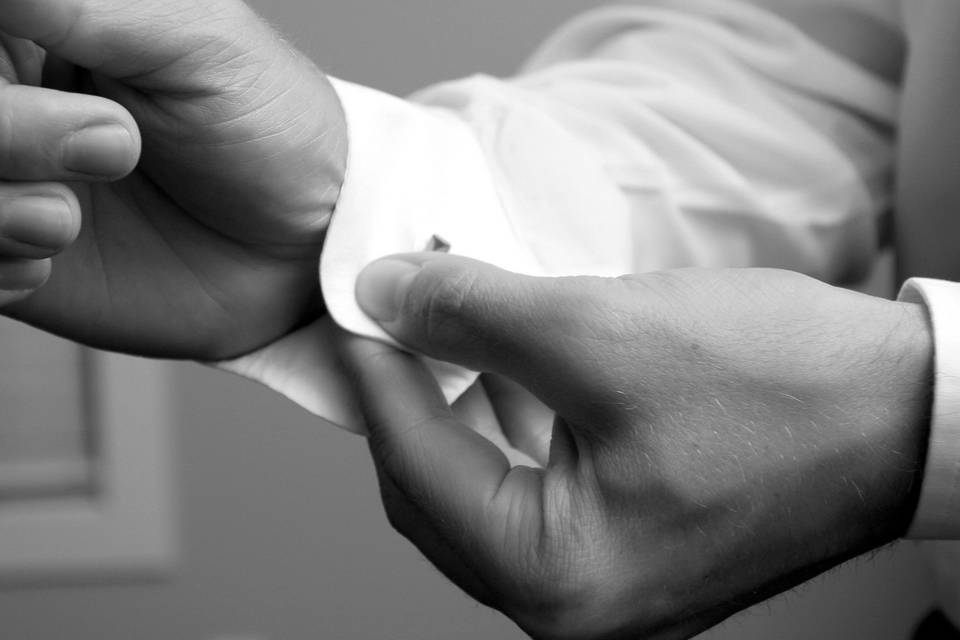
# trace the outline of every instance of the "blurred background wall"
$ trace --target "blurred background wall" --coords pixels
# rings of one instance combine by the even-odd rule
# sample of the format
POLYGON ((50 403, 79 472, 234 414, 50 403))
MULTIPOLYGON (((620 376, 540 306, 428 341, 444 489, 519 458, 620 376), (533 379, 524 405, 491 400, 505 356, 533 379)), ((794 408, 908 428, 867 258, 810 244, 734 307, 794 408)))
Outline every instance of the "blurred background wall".
MULTIPOLYGON (((363 441, 326 426, 271 393, 250 383, 192 364, 172 364, 177 419, 176 450, 181 539, 181 564, 169 580, 67 585, 54 584, 0 591, 0 639, 23 640, 295 640, 314 638, 353 640, 508 639, 524 637, 507 620, 462 596, 389 529, 380 507, 363 441)), ((255 6, 330 73, 401 94, 431 82, 479 71, 508 74, 548 31, 575 12, 599 3, 587 0, 402 0, 352 0, 348 2, 317 2, 309 0, 257 0, 255 6)), ((761 605, 703 637, 713 640, 787 639, 903 639, 930 599, 929 581, 914 546, 903 545, 854 562, 786 596, 761 605)))

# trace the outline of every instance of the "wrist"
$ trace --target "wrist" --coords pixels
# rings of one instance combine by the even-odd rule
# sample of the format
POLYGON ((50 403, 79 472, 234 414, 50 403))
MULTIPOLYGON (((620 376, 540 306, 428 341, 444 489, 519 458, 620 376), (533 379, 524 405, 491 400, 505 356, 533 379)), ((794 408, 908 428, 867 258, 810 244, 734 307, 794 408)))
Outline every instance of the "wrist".
POLYGON ((803 399, 802 415, 792 417, 791 456, 797 470, 793 480, 783 470, 784 457, 778 464, 777 479, 788 481, 771 496, 777 504, 767 522, 752 523, 748 530, 767 530, 770 540, 787 541, 787 545, 756 556, 755 575, 766 575, 777 562, 776 577, 756 593, 774 593, 839 563, 893 541, 906 533, 919 498, 928 430, 932 384, 933 336, 923 307, 845 293, 832 299, 830 314, 822 317, 819 339, 808 333, 803 350, 810 359, 788 359, 792 364, 785 369, 784 393, 803 399), (809 377, 803 382, 796 376, 804 370, 809 377), (814 439, 803 438, 806 427, 814 439), (821 357, 809 348, 814 344, 821 357))
POLYGON ((934 341, 929 320, 923 305, 900 302, 883 302, 884 310, 860 344, 866 353, 879 344, 875 358, 865 357, 862 362, 869 367, 863 376, 865 383, 860 401, 852 403, 851 410, 861 414, 850 418, 862 422, 862 453, 854 458, 856 467, 850 470, 850 481, 862 482, 864 496, 857 495, 858 509, 866 509, 862 532, 865 546, 871 548, 905 535, 916 508, 919 497, 928 438, 933 384, 934 341))

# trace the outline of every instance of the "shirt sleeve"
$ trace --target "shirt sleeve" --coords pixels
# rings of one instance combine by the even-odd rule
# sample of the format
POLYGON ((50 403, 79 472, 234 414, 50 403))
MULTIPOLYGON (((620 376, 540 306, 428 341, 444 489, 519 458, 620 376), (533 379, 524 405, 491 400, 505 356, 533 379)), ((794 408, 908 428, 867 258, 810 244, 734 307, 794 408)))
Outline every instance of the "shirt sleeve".
MULTIPOLYGON (((531 275, 614 275, 683 266, 764 266, 794 269, 829 280, 849 279, 866 269, 875 254, 878 220, 888 206, 897 90, 863 68, 829 51, 781 18, 740 2, 649 0, 640 5, 604 8, 577 18, 547 41, 515 78, 476 76, 426 89, 406 101, 346 82, 334 81, 346 115, 350 145, 346 178, 321 257, 320 280, 328 310, 337 324, 356 333, 390 341, 360 310, 353 295, 356 276, 367 263, 389 253, 420 251, 438 243, 457 253, 531 275)), ((222 366, 259 380, 339 424, 357 420, 339 375, 316 327, 308 327, 259 352, 222 366)), ((471 373, 432 363, 448 398, 456 397, 474 379, 471 373)))
POLYGON ((960 539, 960 330, 960 283, 914 277, 906 282, 899 296, 901 300, 925 305, 933 328, 935 351, 934 384, 929 440, 920 497, 907 537, 919 539, 960 539))

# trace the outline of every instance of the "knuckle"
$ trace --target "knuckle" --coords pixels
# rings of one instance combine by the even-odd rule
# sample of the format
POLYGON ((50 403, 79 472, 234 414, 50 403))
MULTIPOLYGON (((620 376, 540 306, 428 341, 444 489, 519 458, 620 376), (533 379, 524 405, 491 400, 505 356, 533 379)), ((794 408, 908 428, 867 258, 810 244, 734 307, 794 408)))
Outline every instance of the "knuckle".
POLYGON ((424 339, 430 344, 445 344, 454 336, 460 338, 463 326, 474 315, 471 310, 475 305, 478 286, 478 276, 465 271, 459 271, 454 273, 434 272, 427 267, 417 276, 412 289, 413 294, 407 298, 408 310, 421 321, 424 339))
POLYGON ((70 40, 82 23, 89 9, 88 3, 79 2, 74 4, 62 4, 56 19, 38 20, 34 22, 29 33, 21 33, 22 37, 36 42, 48 50, 59 48, 70 40))
POLYGON ((424 303, 423 307, 432 315, 444 317, 455 317, 460 315, 467 302, 469 294, 475 285, 476 276, 467 272, 445 273, 433 274, 427 267, 422 274, 431 276, 421 292, 424 303))
POLYGON ((34 95, 35 89, 21 85, 12 85, 0 89, 0 176, 7 179, 40 180, 55 178, 59 175, 62 137, 69 122, 63 114, 69 107, 38 98, 34 95))
POLYGON ((388 423, 389 418, 381 417, 368 417, 367 424, 370 433, 368 437, 368 445, 372 456, 380 470, 390 479, 393 486, 399 488, 405 485, 402 479, 410 475, 407 471, 410 466, 410 462, 406 453, 410 450, 416 451, 420 442, 420 438, 417 428, 422 422, 414 425, 404 424, 398 428, 388 423), (413 445, 406 445, 409 441, 413 445))

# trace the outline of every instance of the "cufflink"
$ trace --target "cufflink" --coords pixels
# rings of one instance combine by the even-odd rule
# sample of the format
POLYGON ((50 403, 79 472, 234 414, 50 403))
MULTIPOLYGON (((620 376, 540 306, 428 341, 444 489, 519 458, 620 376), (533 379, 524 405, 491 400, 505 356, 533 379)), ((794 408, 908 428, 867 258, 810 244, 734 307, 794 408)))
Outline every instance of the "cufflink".
POLYGON ((451 244, 438 235, 432 235, 426 246, 425 251, 432 252, 449 253, 451 249, 451 244))

